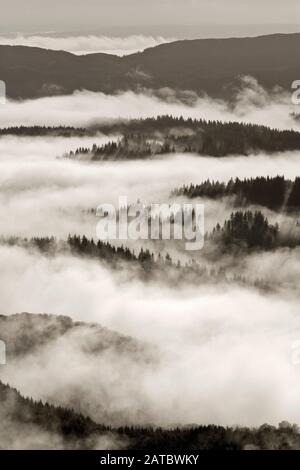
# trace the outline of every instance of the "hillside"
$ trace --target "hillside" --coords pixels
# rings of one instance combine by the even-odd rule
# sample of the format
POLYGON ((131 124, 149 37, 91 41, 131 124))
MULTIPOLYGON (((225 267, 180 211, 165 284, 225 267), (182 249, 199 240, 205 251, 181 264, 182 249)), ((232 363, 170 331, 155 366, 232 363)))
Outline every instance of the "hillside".
POLYGON ((144 52, 121 57, 100 53, 81 56, 76 56, 70 53, 22 46, 0 46, 0 77, 7 83, 7 93, 10 98, 31 98, 62 93, 68 94, 78 89, 83 89, 111 93, 121 90, 135 89, 140 86, 156 89, 164 87, 193 90, 198 93, 205 92, 214 97, 230 98, 236 89, 238 75, 252 75, 265 87, 269 89, 278 85, 289 91, 293 80, 300 76, 300 66, 296 60, 300 45, 300 34, 277 34, 252 38, 188 40, 165 44, 145 50, 144 52))
POLYGON ((97 324, 90 323, 76 322, 68 317, 55 315, 22 313, 9 316, 0 315, 0 338, 7 344, 7 353, 8 359, 12 358, 21 357, 27 354, 37 354, 40 348, 42 348, 57 340, 65 337, 71 340, 76 340, 79 348, 83 348, 84 352, 94 355, 100 354, 106 350, 115 351, 117 354, 138 355, 142 361, 147 357, 146 351, 146 347, 130 337, 123 336, 118 333, 109 330, 97 324), (78 336, 86 339, 84 343, 78 342, 78 336))
POLYGON ((71 409, 55 406, 25 398, 16 390, 0 382, 0 449, 83 449, 112 449, 157 450, 179 451, 194 450, 231 450, 254 449, 300 449, 300 435, 297 426, 284 421, 277 427, 265 424, 257 429, 241 428, 227 428, 220 426, 191 426, 173 429, 126 427, 115 429, 97 424, 91 419, 75 412, 71 409))
POLYGON ((29 398, 25 398, 16 390, 0 382, 0 449, 8 450, 21 448, 25 450, 30 449, 75 449, 79 447, 82 449, 87 449, 98 448, 101 441, 99 437, 109 430, 96 424, 89 418, 77 413, 72 410, 54 406, 40 402, 35 402, 29 398))
POLYGON ((192 184, 188 186, 183 186, 172 191, 171 195, 176 197, 183 196, 191 198, 205 198, 216 199, 226 197, 234 197, 234 201, 236 205, 256 204, 275 210, 297 211, 300 207, 300 178, 296 177, 294 181, 288 180, 280 176, 269 178, 261 177, 246 179, 242 180, 238 178, 229 180, 226 184, 222 182, 208 180, 196 185, 192 184))
POLYGON ((235 122, 223 123, 219 121, 191 120, 186 120, 182 118, 173 118, 169 116, 160 116, 155 119, 135 120, 112 124, 108 127, 98 126, 100 131, 114 133, 122 133, 122 138, 117 141, 112 141, 101 146, 94 145, 91 149, 82 147, 64 155, 65 157, 96 161, 109 160, 141 159, 159 155, 173 153, 194 153, 200 155, 216 157, 223 157, 235 155, 248 155, 263 152, 269 153, 300 150, 300 133, 290 130, 281 131, 263 126, 239 123, 235 122))

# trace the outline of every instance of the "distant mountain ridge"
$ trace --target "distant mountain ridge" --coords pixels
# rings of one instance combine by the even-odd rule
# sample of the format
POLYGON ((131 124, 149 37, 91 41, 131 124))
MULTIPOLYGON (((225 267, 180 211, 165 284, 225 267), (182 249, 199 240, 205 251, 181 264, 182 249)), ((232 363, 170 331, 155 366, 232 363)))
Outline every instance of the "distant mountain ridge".
POLYGON ((297 59, 300 47, 300 33, 293 34, 278 34, 246 38, 184 40, 160 45, 132 55, 121 57, 100 53, 78 56, 62 51, 56 51, 24 46, 0 46, 0 79, 6 81, 8 97, 16 99, 32 98, 60 94, 68 94, 81 89, 111 93, 123 90, 136 90, 142 87, 157 89, 165 87, 181 90, 191 90, 199 94, 206 93, 212 97, 231 98, 238 87, 238 77, 249 74, 268 90, 277 85, 286 90, 291 89, 291 83, 300 77, 300 65, 297 59))

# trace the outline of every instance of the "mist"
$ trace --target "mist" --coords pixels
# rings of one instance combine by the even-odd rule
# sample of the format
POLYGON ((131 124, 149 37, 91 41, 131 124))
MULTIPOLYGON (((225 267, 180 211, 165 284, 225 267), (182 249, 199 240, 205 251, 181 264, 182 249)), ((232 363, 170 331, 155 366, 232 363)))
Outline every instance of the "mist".
MULTIPOLYGON (((260 176, 275 176, 279 174, 292 179, 297 175, 300 161, 300 154, 296 152, 288 152, 270 156, 261 154, 252 156, 218 158, 189 155, 174 155, 159 159, 116 162, 87 163, 56 158, 65 148, 72 149, 78 145, 79 138, 22 138, 9 137, 0 139, 2 158, 0 162, 0 181, 1 189, 0 200, 1 234, 5 236, 17 235, 21 236, 50 235, 65 238, 71 233, 85 234, 95 238, 97 218, 88 213, 92 209, 96 209, 101 203, 111 203, 118 207, 118 196, 128 196, 128 203, 134 203, 140 198, 145 204, 168 202, 171 190, 184 184, 197 183, 209 179, 224 181, 237 177, 242 178, 260 176)), ((220 201, 216 202, 205 200, 206 230, 211 230, 216 223, 222 221, 232 210, 232 204, 220 201)), ((88 144, 92 141, 105 142, 104 137, 81 139, 81 144, 88 144)))
POLYGON ((162 36, 146 36, 138 34, 125 37, 108 36, 92 34, 84 35, 61 35, 55 34, 51 35, 43 34, 25 35, 19 34, 17 35, 0 35, 0 45, 9 45, 14 46, 18 45, 30 47, 36 47, 54 50, 63 50, 78 55, 93 53, 103 53, 121 56, 143 51, 144 49, 157 46, 161 44, 174 41, 174 38, 166 38, 162 36))
POLYGON ((276 424, 283 419, 300 421, 297 405, 300 383, 297 365, 293 361, 293 344, 299 337, 299 298, 288 291, 266 295, 254 289, 237 286, 214 285, 194 288, 177 289, 151 284, 145 285, 141 281, 121 282, 118 276, 100 263, 67 255, 48 259, 19 248, 1 248, 1 302, 3 313, 26 311, 41 312, 46 304, 48 312, 71 315, 75 320, 93 321, 143 342, 153 350, 148 363, 126 351, 110 350, 91 355, 86 352, 90 347, 88 334, 66 336, 45 344, 38 352, 13 359, 1 372, 1 379, 18 388, 23 394, 58 404, 69 405, 99 421, 116 425, 127 424, 148 424, 169 426, 200 423, 258 425, 265 421, 276 424))
MULTIPOLYGON (((114 270, 100 260, 87 259, 67 253, 45 256, 35 250, 0 244, 0 313, 8 315, 20 312, 62 314, 83 322, 95 322, 145 345, 150 354, 144 359, 125 350, 108 349, 93 355, 88 353, 89 335, 69 335, 46 342, 34 353, 12 359, 1 371, 0 378, 27 396, 74 408, 101 423, 112 425, 153 425, 172 426, 189 424, 260 425, 265 421, 275 425, 281 420, 300 421, 297 405, 300 385, 298 369, 293 358, 293 346, 300 336, 298 279, 300 272, 300 249, 282 248, 267 252, 251 252, 238 257, 216 253, 215 267, 224 266, 235 274, 267 279, 272 289, 264 290, 235 282, 211 282, 187 286, 184 282, 172 287, 161 276, 146 283, 125 263, 114 270)), ((89 211, 102 203, 117 203, 119 195, 126 195, 131 204, 139 199, 146 203, 169 202, 171 190, 176 187, 209 179, 227 182, 231 178, 282 175, 293 180, 299 173, 300 152, 291 152, 217 158, 187 154, 168 155, 147 160, 93 163, 57 158, 79 146, 106 143, 109 137, 99 135, 85 138, 33 137, 0 137, 0 200, 1 236, 54 236, 65 239, 70 233, 96 237, 96 219, 89 211)), ((85 126, 106 120, 169 114, 186 117, 253 122, 279 128, 298 128, 290 113, 293 109, 288 95, 279 90, 268 93, 249 77, 243 79, 243 85, 234 106, 187 92, 179 94, 171 90, 124 92, 112 96, 84 91, 68 96, 45 98, 17 103, 10 101, 0 112, 0 125, 64 125, 85 126)), ((233 210, 232 200, 205 201, 205 229, 210 231, 217 222, 223 222, 233 210)), ((271 222, 281 221, 286 230, 296 222, 295 217, 263 209, 271 222)), ((195 258, 208 263, 201 251, 195 258)), ((60 441, 54 441, 53 446, 61 446, 60 441)))
POLYGON ((87 91, 77 91, 72 95, 47 97, 19 102, 9 101, 5 106, 0 108, 0 127, 24 125, 62 125, 85 126, 113 119, 142 118, 168 114, 187 118, 228 121, 234 121, 261 124, 280 129, 299 129, 299 121, 293 119, 292 113, 298 113, 298 106, 292 104, 292 94, 277 88, 272 91, 266 91, 253 77, 240 77, 240 88, 237 93, 234 105, 221 100, 214 100, 207 96, 200 97, 188 90, 179 92, 166 88, 158 90, 151 90, 142 87, 139 91, 125 91, 112 95, 87 91), (43 112, 47 108, 47 113, 43 112))

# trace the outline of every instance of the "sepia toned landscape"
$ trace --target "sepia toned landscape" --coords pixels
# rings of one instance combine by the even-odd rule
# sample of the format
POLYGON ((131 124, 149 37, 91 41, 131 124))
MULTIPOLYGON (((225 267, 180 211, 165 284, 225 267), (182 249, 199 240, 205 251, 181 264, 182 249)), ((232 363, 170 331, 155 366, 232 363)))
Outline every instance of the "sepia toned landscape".
MULTIPOLYGON (((300 29, 251 32, 230 35, 222 30, 216 37, 200 27, 185 35, 169 25, 166 34, 159 30, 110 34, 99 27, 99 32, 51 32, 47 26, 42 30, 3 29, 0 35, 0 78, 5 84, 5 99, 0 105, 0 391, 0 449, 191 451, 210 450, 300 450, 300 410, 298 404, 300 389, 300 170, 300 65, 296 59, 300 46, 300 29), (99 239, 99 220, 110 221, 107 211, 100 214, 99 207, 115 207, 118 231, 127 230, 123 219, 130 215, 136 234, 140 229, 132 215, 147 210, 146 227, 148 236, 99 239), (186 224, 171 207, 189 208, 192 226, 197 228, 195 207, 205 211, 199 249, 187 249, 187 240, 172 235, 186 224), (165 213, 150 212, 152 205, 164 205, 165 213), (128 208, 119 204, 122 197, 128 201, 128 208), (151 223, 159 227, 154 237, 151 223), (170 229, 170 238, 161 235, 170 229)), ((174 22, 181 9, 174 5, 174 22)))

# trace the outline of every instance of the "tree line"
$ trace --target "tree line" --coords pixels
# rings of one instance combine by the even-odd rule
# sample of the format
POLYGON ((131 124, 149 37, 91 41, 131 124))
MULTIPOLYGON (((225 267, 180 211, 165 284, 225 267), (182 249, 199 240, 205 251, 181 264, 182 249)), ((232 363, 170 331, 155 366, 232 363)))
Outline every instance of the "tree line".
POLYGON ((93 136, 100 132, 109 135, 121 134, 121 138, 116 142, 112 141, 102 146, 95 145, 90 148, 81 147, 74 152, 66 153, 65 157, 74 158, 84 155, 88 156, 91 160, 148 158, 157 154, 166 154, 174 152, 187 153, 217 157, 224 157, 230 155, 247 155, 260 152, 265 152, 269 153, 287 151, 300 150, 300 133, 292 130, 286 130, 272 129, 266 126, 245 123, 216 121, 200 119, 187 119, 165 115, 154 118, 126 120, 119 120, 98 124, 84 128, 77 128, 70 126, 18 126, 0 129, 0 136, 10 135, 23 136, 61 136, 65 137, 78 136, 93 136))
POLYGON ((192 153, 216 157, 225 157, 229 155, 248 155, 263 152, 269 153, 298 150, 300 149, 300 133, 292 130, 280 130, 254 124, 186 119, 169 116, 159 116, 161 117, 117 122, 100 126, 94 129, 109 134, 118 133, 123 136, 116 142, 110 142, 102 146, 95 145, 90 148, 79 148, 74 152, 66 153, 66 157, 75 158, 81 155, 88 156, 91 160, 148 158, 156 154, 181 153, 192 153))
MULTIPOLYGON (((35 426, 41 431, 60 437, 64 448, 69 449, 79 448, 84 449, 93 448, 99 437, 108 435, 121 443, 126 442, 128 450, 168 451, 229 450, 260 449, 284 450, 300 448, 300 433, 297 425, 284 421, 275 426, 264 424, 256 428, 238 427, 227 427, 212 425, 198 425, 168 428, 145 426, 133 426, 113 427, 95 423, 92 418, 79 413, 69 408, 53 405, 46 402, 36 401, 31 398, 25 398, 15 389, 0 382, 0 395, 1 405, 6 411, 6 417, 2 424, 6 426, 6 419, 19 427, 21 436, 23 428, 35 426)), ((11 436, 11 444, 13 445, 14 434, 11 436)))
POLYGON ((37 250, 45 256, 56 256, 60 254, 71 254, 100 261, 106 263, 109 268, 118 271, 127 270, 128 275, 134 278, 138 277, 144 281, 156 281, 163 282, 170 285, 194 284, 195 285, 216 282, 229 283, 234 282, 238 284, 252 286, 261 289, 269 289, 268 283, 263 279, 258 278, 252 279, 247 278, 239 273, 227 273, 223 266, 211 266, 204 264, 200 264, 195 258, 191 258, 187 261, 183 262, 179 261, 175 262, 169 254, 163 255, 160 252, 156 255, 148 249, 142 248, 137 255, 124 246, 116 247, 108 243, 100 241, 96 242, 92 239, 87 239, 87 237, 74 235, 75 236, 69 236, 67 241, 58 240, 54 237, 40 237, 26 238, 12 237, 0 239, 0 243, 12 246, 19 246, 24 248, 37 250))
POLYGON ((235 245, 240 247, 244 247, 248 249, 258 248, 268 250, 273 249, 280 245, 279 236, 279 228, 278 224, 273 225, 269 223, 267 218, 259 211, 252 212, 252 211, 238 211, 231 214, 230 218, 225 221, 222 228, 218 223, 210 236, 213 241, 221 243, 225 246, 230 246, 235 245))
POLYGON ((172 191, 171 195, 176 197, 183 196, 190 198, 206 198, 215 199, 234 196, 236 205, 254 204, 263 206, 273 210, 296 210, 300 208, 300 178, 296 177, 294 181, 286 179, 282 176, 266 177, 247 178, 242 180, 238 178, 234 179, 230 179, 227 183, 207 180, 199 184, 195 184, 185 185, 172 191))
POLYGON ((22 125, 20 126, 16 126, 4 128, 0 128, 0 136, 13 135, 20 137, 22 136, 26 137, 27 136, 37 137, 44 136, 72 137, 76 136, 81 137, 94 135, 96 133, 90 129, 84 128, 77 128, 70 126, 37 126, 39 125, 31 126, 26 126, 22 125))
POLYGON ((245 285, 249 285, 268 290, 270 286, 266 279, 250 279, 239 273, 226 268, 222 264, 222 257, 219 264, 210 264, 212 248, 216 248, 220 254, 237 255, 242 257, 254 251, 261 251, 272 250, 282 247, 288 247, 293 248, 300 245, 300 228, 298 235, 291 237, 281 235, 278 224, 272 225, 261 211, 236 211, 221 225, 217 224, 212 231, 206 233, 204 247, 201 252, 201 264, 197 255, 193 253, 188 256, 185 261, 175 260, 167 253, 163 256, 159 251, 155 253, 147 248, 143 248, 137 253, 124 246, 115 246, 105 241, 89 239, 85 236, 69 235, 68 240, 58 240, 54 237, 40 237, 26 238, 12 237, 0 239, 1 244, 23 247, 27 249, 38 249, 44 256, 56 256, 60 254, 71 254, 101 261, 107 264, 109 268, 117 270, 127 269, 129 276, 138 276, 145 281, 163 279, 167 284, 178 285, 183 283, 192 284, 201 284, 215 282, 233 282, 245 285))

